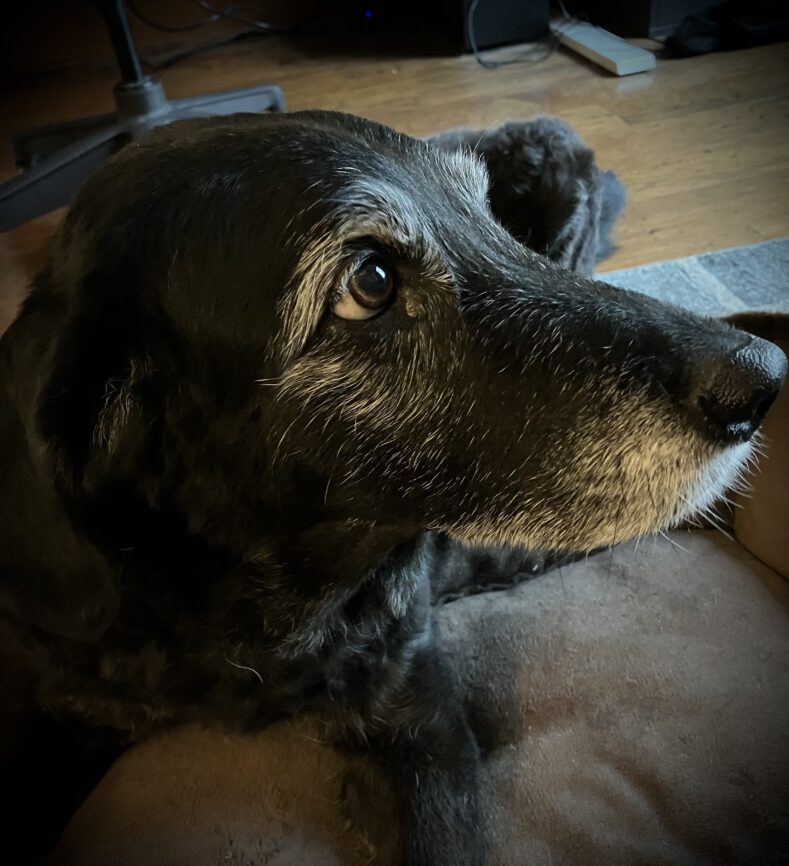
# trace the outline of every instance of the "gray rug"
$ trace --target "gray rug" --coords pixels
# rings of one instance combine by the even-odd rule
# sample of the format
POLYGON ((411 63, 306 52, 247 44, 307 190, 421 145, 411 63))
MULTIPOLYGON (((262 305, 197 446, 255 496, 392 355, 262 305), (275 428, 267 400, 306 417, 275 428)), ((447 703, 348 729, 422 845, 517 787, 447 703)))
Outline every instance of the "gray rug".
POLYGON ((789 238, 786 238, 633 268, 598 274, 598 278, 617 286, 646 294, 707 315, 721 315, 749 310, 789 312, 789 238))

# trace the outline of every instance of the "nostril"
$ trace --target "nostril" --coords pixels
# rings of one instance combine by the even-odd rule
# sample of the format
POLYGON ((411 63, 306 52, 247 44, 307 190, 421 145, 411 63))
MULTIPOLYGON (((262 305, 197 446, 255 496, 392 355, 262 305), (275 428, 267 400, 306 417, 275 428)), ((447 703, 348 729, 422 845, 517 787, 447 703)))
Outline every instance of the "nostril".
POLYGON ((696 403, 703 420, 704 432, 716 440, 729 444, 744 442, 751 438, 769 410, 779 391, 786 373, 786 359, 782 351, 771 343, 754 337, 748 344, 729 356, 716 363, 697 393, 696 403))
POLYGON ((715 399, 703 395, 698 398, 698 405, 714 436, 734 444, 750 439, 767 413, 775 398, 775 392, 764 395, 757 395, 752 402, 739 403, 722 403, 715 399))
POLYGON ((755 412, 756 425, 758 426, 767 414, 777 396, 779 388, 776 390, 763 396, 758 402, 755 412))

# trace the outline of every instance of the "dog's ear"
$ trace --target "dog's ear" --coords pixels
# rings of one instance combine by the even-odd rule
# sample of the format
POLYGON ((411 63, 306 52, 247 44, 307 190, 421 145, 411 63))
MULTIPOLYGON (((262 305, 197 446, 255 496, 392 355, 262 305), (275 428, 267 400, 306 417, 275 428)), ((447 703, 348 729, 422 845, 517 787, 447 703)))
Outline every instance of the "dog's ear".
POLYGON ((59 483, 78 498, 93 495, 102 487, 132 473, 151 439, 157 378, 154 346, 160 330, 152 314, 146 314, 134 287, 123 286, 124 274, 103 266, 84 277, 62 325, 53 355, 48 377, 40 392, 36 412, 37 427, 48 448, 59 483))
POLYGON ((0 466, 0 606, 16 618, 63 637, 79 640, 94 640, 106 629, 117 612, 120 596, 119 584, 114 564, 77 532, 55 487, 53 478, 37 466, 36 445, 30 442, 14 407, 3 401, 0 407, 0 440, 4 443, 0 466))
POLYGON ((96 272, 66 302, 44 286, 38 287, 3 341, 3 375, 11 385, 0 406, 4 455, 0 461, 3 480, 0 496, 0 604, 17 616, 59 635, 82 640, 95 639, 110 625, 117 611, 120 597, 119 570, 112 547, 100 544, 91 529, 91 517, 113 498, 110 492, 138 473, 156 427, 150 403, 154 364, 140 335, 144 329, 138 307, 122 301, 125 295, 91 283, 102 276, 96 272))

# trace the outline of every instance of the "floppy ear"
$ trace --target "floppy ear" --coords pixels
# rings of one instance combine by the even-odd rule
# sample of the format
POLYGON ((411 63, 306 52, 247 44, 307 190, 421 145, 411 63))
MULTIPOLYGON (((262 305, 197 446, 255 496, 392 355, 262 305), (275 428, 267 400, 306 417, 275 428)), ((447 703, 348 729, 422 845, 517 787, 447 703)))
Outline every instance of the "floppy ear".
POLYGON ((144 408, 151 397, 154 372, 150 351, 159 329, 151 314, 144 314, 134 273, 129 273, 127 261, 111 258, 80 278, 68 313, 60 327, 47 378, 40 391, 36 411, 36 425, 54 460, 54 470, 62 483, 79 497, 94 492, 112 475, 129 473, 129 462, 139 455, 144 441, 148 439, 150 418, 144 408))
POLYGON ((61 636, 81 640, 96 639, 112 621, 119 606, 120 592, 115 566, 90 543, 76 532, 51 477, 46 477, 35 464, 31 447, 19 417, 5 399, 0 406, 0 440, 3 444, 0 470, 0 606, 18 618, 61 636))
POLYGON ((63 302, 45 287, 35 290, 20 316, 3 339, 0 371, 6 385, 0 397, 0 477, 0 605, 16 616, 58 635, 79 640, 95 639, 111 624, 120 603, 119 567, 110 550, 98 545, 85 515, 96 509, 95 496, 133 474, 152 429, 150 414, 143 409, 150 368, 145 356, 130 352, 140 321, 127 309, 98 301, 105 293, 93 293, 87 284, 64 315, 63 302))

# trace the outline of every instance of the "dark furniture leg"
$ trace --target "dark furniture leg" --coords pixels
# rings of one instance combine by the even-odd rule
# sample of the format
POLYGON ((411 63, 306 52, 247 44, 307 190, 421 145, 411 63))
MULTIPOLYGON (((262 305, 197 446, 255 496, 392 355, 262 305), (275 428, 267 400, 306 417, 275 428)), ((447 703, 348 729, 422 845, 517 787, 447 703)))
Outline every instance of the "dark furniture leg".
POLYGON ((35 129, 19 134, 13 142, 16 163, 24 170, 22 174, 0 186, 0 232, 7 231, 24 222, 67 204, 85 181, 105 159, 125 144, 156 126, 189 117, 225 115, 243 112, 284 111, 285 101, 281 89, 274 85, 261 85, 168 101, 160 82, 143 74, 131 34, 122 0, 104 0, 100 3, 123 79, 114 89, 117 112, 35 129))

